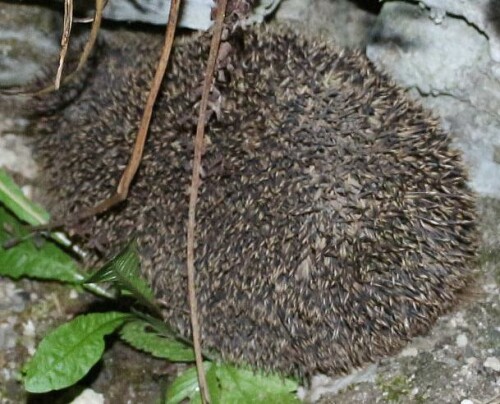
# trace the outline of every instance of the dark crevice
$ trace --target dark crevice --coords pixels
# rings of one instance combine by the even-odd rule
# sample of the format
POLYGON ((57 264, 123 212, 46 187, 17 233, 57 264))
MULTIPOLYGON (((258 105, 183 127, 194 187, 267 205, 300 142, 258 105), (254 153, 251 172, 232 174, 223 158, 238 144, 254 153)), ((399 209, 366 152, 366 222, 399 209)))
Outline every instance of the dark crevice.
POLYGON ((372 14, 377 15, 380 13, 383 3, 381 1, 377 0, 349 0, 350 2, 354 4, 360 9, 368 12, 372 14))
POLYGON ((496 34, 500 36, 500 0, 490 0, 488 4, 487 11, 487 21, 492 24, 496 34))

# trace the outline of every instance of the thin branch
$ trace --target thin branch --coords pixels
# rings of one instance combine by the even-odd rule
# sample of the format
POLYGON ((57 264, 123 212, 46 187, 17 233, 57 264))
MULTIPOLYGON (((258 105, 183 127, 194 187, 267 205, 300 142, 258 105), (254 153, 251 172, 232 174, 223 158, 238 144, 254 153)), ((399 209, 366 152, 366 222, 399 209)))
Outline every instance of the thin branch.
POLYGON ((94 20, 91 27, 91 31, 88 39, 85 46, 76 69, 71 75, 67 77, 65 81, 70 80, 72 76, 73 76, 80 71, 87 61, 94 46, 97 39, 102 20, 103 12, 104 8, 107 3, 107 0, 96 0, 95 5, 95 13, 94 20))
POLYGON ((60 86, 62 74, 64 63, 68 49, 72 25, 73 17, 73 0, 65 0, 64 5, 64 21, 63 32, 61 40, 61 44, 59 64, 54 84, 55 90, 58 90, 60 86))
POLYGON ((222 32, 227 0, 220 0, 217 4, 217 12, 205 76, 197 126, 195 141, 192 178, 190 192, 188 225, 187 234, 187 262, 188 288, 190 309, 193 340, 199 384, 203 403, 210 403, 210 396, 207 385, 203 364, 201 345, 201 335, 195 287, 194 251, 196 206, 200 181, 201 154, 203 149, 204 133, 206 118, 206 113, 210 91, 215 70, 222 32))
POLYGON ((117 193, 127 195, 131 183, 137 171, 141 161, 148 130, 154 105, 165 74, 173 44, 179 11, 180 5, 180 0, 172 0, 168 20, 164 44, 156 72, 154 77, 152 86, 147 101, 132 154, 128 164, 121 178, 117 189, 117 193))

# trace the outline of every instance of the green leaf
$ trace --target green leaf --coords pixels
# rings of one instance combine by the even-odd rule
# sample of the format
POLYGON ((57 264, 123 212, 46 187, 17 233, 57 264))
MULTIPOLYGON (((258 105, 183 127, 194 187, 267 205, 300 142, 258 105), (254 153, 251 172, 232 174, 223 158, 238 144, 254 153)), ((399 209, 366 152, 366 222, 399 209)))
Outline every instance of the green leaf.
POLYGON ((0 169, 0 201, 20 219, 32 225, 38 225, 47 223, 49 219, 49 215, 42 207, 26 198, 19 187, 15 183, 12 179, 4 170, 0 169))
MULTIPOLYGON (((298 388, 298 383, 290 379, 284 379, 276 375, 257 372, 241 368, 237 368, 230 365, 205 362, 205 368, 207 383, 213 404, 265 404, 269 403, 278 404, 296 404, 300 402, 295 393, 298 388)), ((187 370, 174 381, 167 392, 167 404, 176 404, 185 399, 189 399, 191 403, 199 402, 200 398, 196 369, 194 367, 187 370)))
POLYGON ((83 277, 78 271, 78 267, 75 261, 54 244, 50 241, 45 241, 41 247, 37 247, 31 239, 24 240, 15 246, 7 249, 3 248, 4 243, 14 237, 22 238, 28 233, 17 219, 8 211, 4 207, 0 205, 0 275, 7 276, 16 279, 24 276, 43 279, 49 279, 74 283, 81 281, 83 277), (8 228, 9 232, 5 229, 8 228))
MULTIPOLYGON (((212 404, 220 404, 221 395, 221 387, 218 378, 217 373, 218 365, 214 364, 206 371, 205 375, 208 388, 212 402, 212 404)), ((201 394, 198 394, 197 399, 201 400, 201 394)))
MULTIPOLYGON (((205 372, 211 398, 214 404, 230 404, 234 403, 249 404, 267 403, 286 404, 295 404, 300 402, 295 393, 298 388, 298 383, 290 379, 284 379, 276 375, 262 373, 234 367, 230 365, 204 362, 205 372)), ((172 384, 167 392, 167 404, 176 404, 187 398, 192 403, 200 402, 200 398, 196 368, 192 367, 178 377, 172 384)))
POLYGON ((105 313, 94 313, 80 316, 60 326, 42 340, 34 356, 24 369, 25 375, 24 384, 27 391, 34 393, 41 393, 64 388, 72 385, 86 375, 91 368, 101 357, 105 347, 104 336, 110 334, 130 318, 130 314, 117 312, 107 312, 105 313))
MULTIPOLYGON (((167 391, 167 398, 166 403, 171 404, 177 404, 186 399, 189 399, 191 403, 192 401, 201 399, 199 391, 197 372, 195 367, 191 367, 175 379, 167 391)), ((210 362, 204 362, 204 368, 206 373, 210 372, 210 369, 215 365, 210 362)))
POLYGON ((220 397, 213 397, 221 404, 239 403, 243 404, 248 403, 264 403, 287 404, 298 403, 300 402, 295 393, 298 388, 298 383, 290 379, 285 379, 277 375, 263 373, 235 367, 225 364, 217 365, 216 372, 220 386, 220 397))
MULTIPOLYGON (((0 204, 4 205, 19 219, 33 226, 45 224, 49 221, 50 216, 48 212, 39 205, 25 197, 21 189, 17 186, 13 180, 4 170, 0 169, 0 204)), ((71 242, 64 233, 58 232, 54 232, 50 234, 51 238, 66 247, 71 246, 71 242)))
POLYGON ((118 254, 104 265, 103 267, 86 279, 84 283, 113 282, 120 290, 131 294, 138 302, 151 309, 156 313, 160 312, 155 303, 154 293, 146 282, 142 277, 140 270, 140 261, 136 242, 132 241, 118 254))
POLYGON ((167 359, 171 361, 190 362, 195 360, 193 349, 182 342, 172 338, 168 338, 160 335, 156 332, 148 331, 151 326, 147 322, 140 320, 137 320, 126 323, 120 332, 120 337, 135 348, 149 353, 157 357, 167 359))

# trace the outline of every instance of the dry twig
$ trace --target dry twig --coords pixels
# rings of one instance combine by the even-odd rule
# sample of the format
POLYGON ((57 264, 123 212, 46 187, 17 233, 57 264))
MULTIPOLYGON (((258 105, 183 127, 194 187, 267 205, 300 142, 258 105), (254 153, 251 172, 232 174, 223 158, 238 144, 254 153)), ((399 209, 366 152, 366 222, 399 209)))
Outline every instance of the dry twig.
POLYGON ((56 75, 54 86, 55 90, 58 90, 60 86, 63 68, 66 55, 68 50, 71 31, 73 19, 73 0, 65 0, 64 4, 65 6, 64 15, 64 19, 63 32, 61 42, 60 56, 58 69, 56 75))
POLYGON ((220 0, 217 4, 217 13, 212 38, 201 98, 195 141, 192 178, 190 192, 188 226, 187 233, 187 259, 188 289, 193 339, 198 377, 202 400, 205 403, 210 402, 210 397, 206 381, 203 365, 200 336, 200 329, 196 295, 195 289, 194 264, 195 217, 200 179, 201 155, 203 147, 204 133, 208 100, 215 70, 222 32, 227 0, 220 0))

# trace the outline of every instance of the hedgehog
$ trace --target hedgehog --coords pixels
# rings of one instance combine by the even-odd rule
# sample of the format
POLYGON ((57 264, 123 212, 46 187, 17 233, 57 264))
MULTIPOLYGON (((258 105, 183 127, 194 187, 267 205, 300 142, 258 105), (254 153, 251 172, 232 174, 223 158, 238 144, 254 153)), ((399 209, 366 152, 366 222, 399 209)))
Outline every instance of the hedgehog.
MULTIPOLYGON (((435 320, 458 304, 469 289, 476 268, 477 232, 474 194, 469 189, 460 154, 450 146, 450 138, 431 115, 371 63, 361 52, 340 49, 327 40, 311 38, 286 27, 250 27, 230 37, 231 50, 215 81, 202 161, 195 250, 196 281, 203 349, 219 352, 224 360, 306 379, 315 374, 337 375, 399 351, 412 337, 427 333, 435 320)), ((113 194, 132 147, 161 45, 162 37, 152 33, 103 32, 98 53, 78 81, 62 91, 37 99, 34 147, 53 215, 63 216, 80 211, 113 194)), ((89 249, 97 239, 108 251, 117 252, 132 235, 137 238, 143 271, 154 290, 166 321, 185 339, 191 336, 187 296, 186 247, 188 200, 200 88, 209 48, 209 39, 205 34, 177 40, 155 109, 141 166, 125 202, 90 221, 89 249)))

